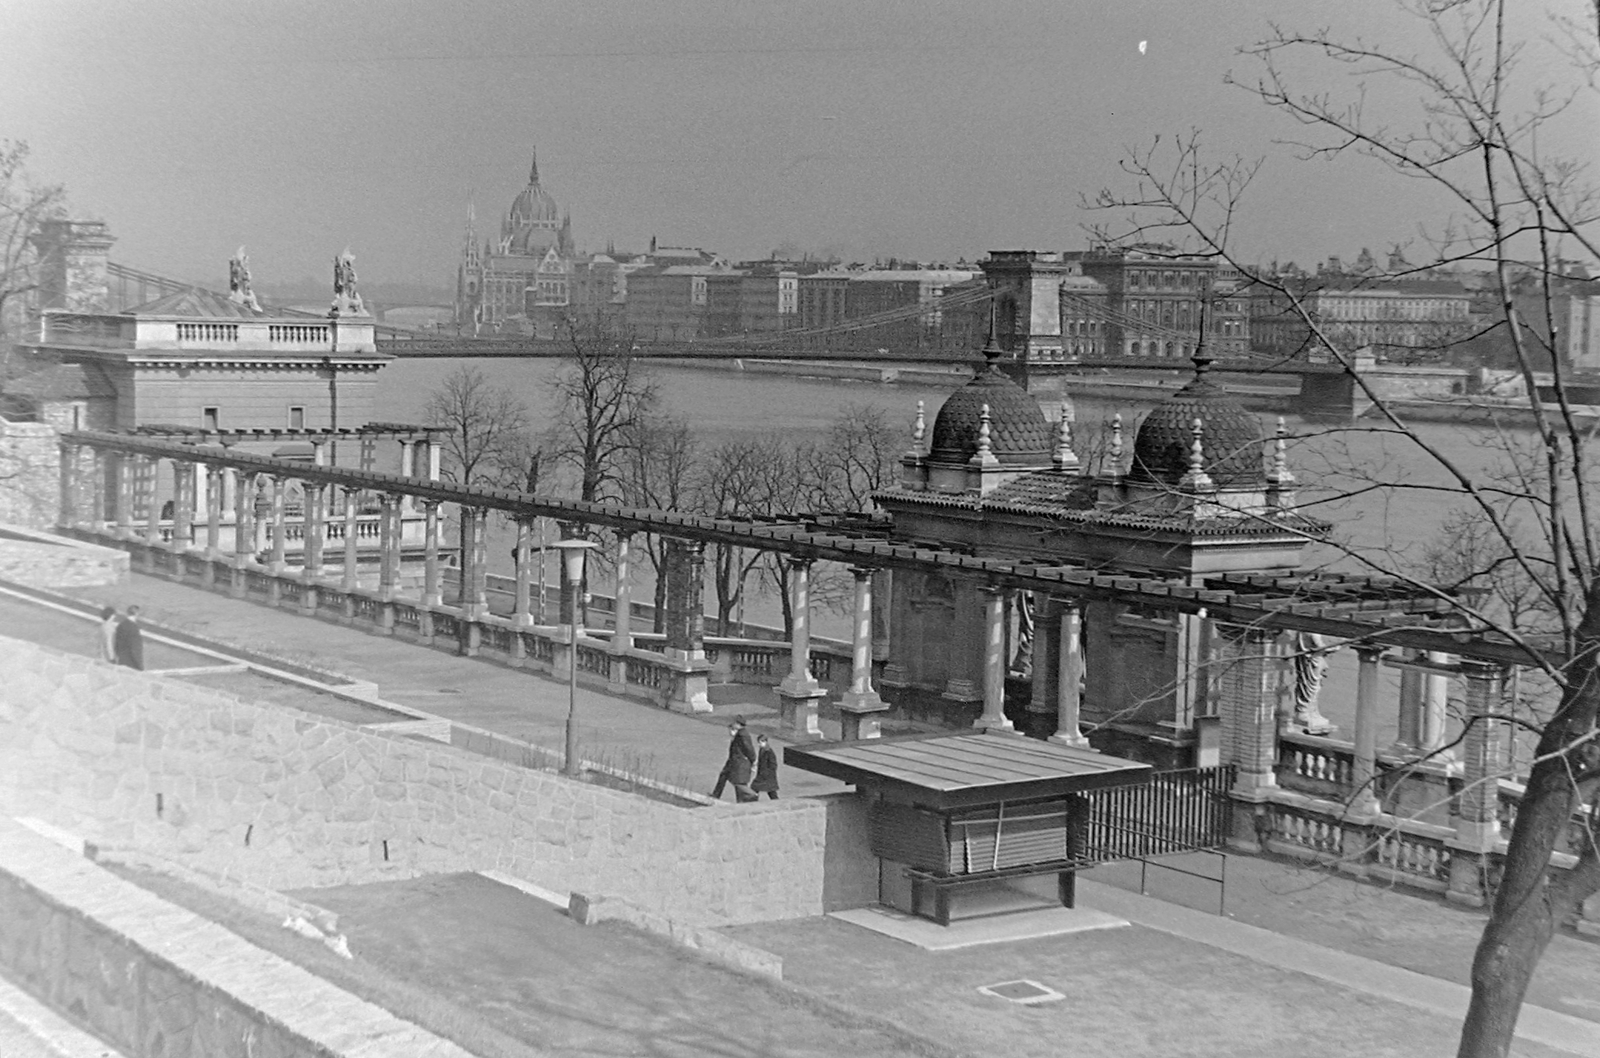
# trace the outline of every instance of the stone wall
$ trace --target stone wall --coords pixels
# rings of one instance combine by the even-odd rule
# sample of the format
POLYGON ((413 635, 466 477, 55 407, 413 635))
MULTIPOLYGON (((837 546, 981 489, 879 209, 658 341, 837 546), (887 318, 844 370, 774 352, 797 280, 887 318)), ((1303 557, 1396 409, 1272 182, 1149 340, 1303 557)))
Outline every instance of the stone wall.
POLYGON ((0 967, 9 979, 131 1058, 252 1058, 389 1054, 468 1058, 466 1051, 343 991, 276 956, 254 947, 225 929, 174 906, 8 820, 0 819, 0 967))
POLYGON ((17 423, 0 419, 0 522, 35 528, 43 528, 54 524, 59 506, 59 448, 56 428, 46 423, 17 423))
POLYGON ((115 584, 127 577, 130 566, 128 552, 86 543, 59 538, 0 524, 0 580, 38 588, 95 586, 115 584))
POLYGON ((690 925, 716 925, 804 916, 869 902, 876 867, 864 855, 864 814, 840 803, 852 796, 686 809, 438 745, 372 732, 278 707, 247 703, 217 692, 0 637, 0 797, 8 815, 33 816, 111 844, 145 848, 215 873, 246 874, 265 886, 287 889, 401 878, 431 872, 497 869, 550 889, 616 896, 690 925))

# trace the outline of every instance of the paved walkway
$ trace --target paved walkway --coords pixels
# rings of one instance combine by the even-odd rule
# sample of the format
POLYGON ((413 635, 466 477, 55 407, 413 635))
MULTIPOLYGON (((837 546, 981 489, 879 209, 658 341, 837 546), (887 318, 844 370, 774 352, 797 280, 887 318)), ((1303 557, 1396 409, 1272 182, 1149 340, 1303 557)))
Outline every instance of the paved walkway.
MULTIPOLYGON (((569 699, 567 683, 484 659, 473 659, 319 618, 309 618, 137 572, 125 583, 111 587, 62 590, 77 598, 122 607, 137 602, 151 623, 377 684, 383 699, 557 750, 562 746, 569 699)), ((732 715, 746 715, 756 733, 766 733, 780 745, 775 697, 765 689, 733 685, 712 687, 713 712, 689 717, 580 686, 577 696, 582 757, 695 791, 709 792, 726 757, 726 723, 732 715)), ((782 795, 795 796, 846 790, 838 781, 791 769, 781 769, 782 795)), ((33 629, 0 613, 0 631, 23 638, 37 638, 33 629)), ((81 653, 97 652, 94 626, 84 620, 81 653)))

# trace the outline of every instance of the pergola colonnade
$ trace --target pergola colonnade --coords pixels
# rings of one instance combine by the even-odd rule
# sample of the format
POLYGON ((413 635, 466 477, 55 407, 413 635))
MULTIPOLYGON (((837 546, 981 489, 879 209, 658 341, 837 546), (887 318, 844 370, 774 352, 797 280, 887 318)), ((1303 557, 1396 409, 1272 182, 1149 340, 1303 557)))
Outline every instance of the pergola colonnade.
MULTIPOLYGON (((873 683, 873 575, 886 570, 936 571, 972 581, 984 591, 985 679, 980 727, 1008 728, 1004 707, 1006 594, 1034 592, 1036 649, 1030 710, 1056 713, 1055 740, 1081 746, 1079 687, 1084 665, 1080 607, 1089 599, 1111 599, 1202 616, 1214 630, 1209 668, 1221 726, 1219 759, 1239 765, 1237 797, 1266 801, 1281 767, 1279 688, 1284 658, 1273 642, 1287 631, 1310 631, 1355 645, 1362 660, 1353 761, 1351 817, 1378 815, 1377 667, 1387 661, 1431 676, 1460 675, 1485 717, 1508 665, 1533 661, 1519 645, 1450 628, 1439 598, 1410 593, 1381 578, 1222 576, 1200 586, 893 543, 859 526, 821 519, 758 523, 457 486, 437 480, 437 444, 428 445, 429 477, 386 474, 235 453, 220 446, 183 444, 129 435, 79 432, 62 434, 61 525, 65 529, 121 541, 146 554, 176 556, 180 573, 196 558, 200 582, 214 585, 221 565, 236 595, 261 586, 273 605, 291 596, 305 614, 319 611, 318 592, 339 594, 345 620, 368 617, 385 632, 405 615, 426 636, 455 633, 465 653, 476 653, 488 633, 507 645, 510 656, 542 651, 558 674, 569 666, 628 685, 629 661, 653 653, 636 649, 625 575, 621 577, 615 628, 606 642, 574 643, 503 634, 487 607, 483 530, 489 511, 501 511, 519 524, 518 558, 527 558, 529 524, 538 517, 613 530, 618 570, 627 571, 632 537, 653 532, 668 539, 669 635, 660 657, 671 669, 642 676, 676 708, 704 709, 703 546, 712 541, 786 553, 795 626, 788 673, 778 687, 786 729, 798 737, 817 735, 817 704, 827 696, 810 670, 810 568, 819 559, 846 563, 856 578, 850 682, 839 703, 847 735, 871 738, 884 703, 873 683), (455 504, 468 528, 458 607, 442 604, 439 525, 443 504, 455 504), (162 520, 158 503, 149 502, 143 527, 131 521, 136 481, 159 480, 162 461, 173 466, 173 517, 162 520), (420 522, 423 573, 415 601, 401 594, 401 546, 408 516, 420 522), (286 494, 292 480, 304 491, 302 564, 292 570, 286 494), (376 591, 366 593, 358 573, 364 535, 378 559, 376 591), (236 509, 232 554, 222 553, 223 512, 231 498, 236 509), (327 575, 329 545, 344 545, 337 585, 327 575), (376 521, 361 518, 361 497, 379 497, 376 521), (115 487, 115 519, 105 517, 106 481, 115 487), (1406 657, 1385 659, 1398 646, 1406 657)), ((1497 741, 1487 722, 1470 727, 1462 763, 1467 786, 1480 789, 1497 768, 1497 741)), ((1479 849, 1496 835, 1494 796, 1465 801, 1462 818, 1473 817, 1457 839, 1479 849)), ((1420 750, 1442 737, 1442 725, 1414 710, 1401 713, 1401 740, 1420 750)), ((531 629, 529 562, 519 561, 512 628, 531 629)))

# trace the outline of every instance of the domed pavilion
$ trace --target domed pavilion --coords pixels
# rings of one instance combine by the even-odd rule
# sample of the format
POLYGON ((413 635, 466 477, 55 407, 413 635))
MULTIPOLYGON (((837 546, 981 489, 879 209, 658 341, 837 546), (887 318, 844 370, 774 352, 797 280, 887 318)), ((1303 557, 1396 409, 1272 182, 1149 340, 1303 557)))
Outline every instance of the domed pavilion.
MULTIPOLYGON (((1226 573, 1285 573, 1299 568, 1306 543, 1329 528, 1296 512, 1283 435, 1264 439, 1259 418, 1211 379, 1205 350, 1196 353, 1194 378, 1145 413, 1128 445, 1120 413, 1101 426, 1093 468, 1079 458, 1069 417, 1050 423, 1038 401, 1001 371, 992 337, 982 367, 937 410, 930 437, 920 405, 898 485, 875 495, 896 542, 932 541, 983 556, 1030 560, 1042 566, 1162 576, 1190 586, 1226 573)), ((1060 677, 1064 642, 1081 673, 1081 716, 1095 749, 1176 766, 1191 763, 1214 706, 1207 698, 1208 679, 1192 678, 1209 656, 1209 623, 1201 616, 1135 612, 1124 604, 1064 593, 1035 599, 973 577, 898 571, 888 589, 889 652, 882 678, 883 698, 905 718, 946 726, 997 726, 983 708, 988 610, 1004 599, 1010 681, 1006 725, 1054 731, 1058 688, 1077 681, 1060 677)))

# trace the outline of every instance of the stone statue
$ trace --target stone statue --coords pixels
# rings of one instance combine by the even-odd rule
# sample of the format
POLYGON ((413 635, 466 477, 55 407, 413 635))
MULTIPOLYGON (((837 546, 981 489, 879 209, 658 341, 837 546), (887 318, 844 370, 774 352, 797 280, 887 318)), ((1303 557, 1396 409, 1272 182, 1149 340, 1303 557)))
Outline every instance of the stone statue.
POLYGON ((356 277, 353 254, 347 249, 335 258, 333 275, 334 297, 331 311, 335 315, 362 315, 365 311, 361 298, 356 289, 356 277))
POLYGON ((1295 682, 1293 724, 1302 727, 1309 734, 1325 734, 1333 730, 1333 726, 1320 712, 1318 705, 1320 690, 1328 668, 1328 656, 1335 648, 1326 636, 1307 632, 1295 634, 1294 645, 1295 682))
POLYGON ((1031 591, 1019 591, 1016 596, 1017 637, 1015 653, 1012 662, 1012 672, 1023 678, 1031 678, 1033 665, 1034 633, 1033 606, 1033 595, 1031 591))
POLYGON ((229 263, 229 300, 246 307, 259 314, 262 310, 251 288, 251 279, 245 247, 241 246, 229 263))

